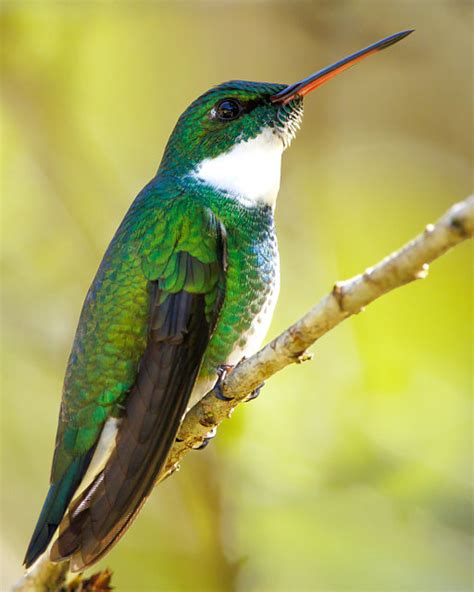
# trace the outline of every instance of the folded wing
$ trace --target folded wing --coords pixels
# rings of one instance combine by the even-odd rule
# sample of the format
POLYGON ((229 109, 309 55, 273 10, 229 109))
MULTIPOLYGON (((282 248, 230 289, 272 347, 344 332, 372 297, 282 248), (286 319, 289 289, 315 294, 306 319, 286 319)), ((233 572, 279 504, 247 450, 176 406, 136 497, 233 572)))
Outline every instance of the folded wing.
MULTIPOLYGON (((51 551, 51 559, 56 562, 70 557, 72 569, 79 570, 97 561, 122 535, 150 493, 174 442, 220 309, 224 292, 225 246, 224 230, 208 211, 203 216, 202 237, 190 237, 184 230, 170 257, 153 266, 153 261, 144 262, 144 271, 150 279, 151 298, 150 317, 147 346, 141 360, 135 382, 124 403, 124 412, 117 435, 115 447, 104 468, 78 498, 73 501, 60 527, 60 533, 51 551)), ((198 218, 192 221, 195 225, 202 221, 198 218)))

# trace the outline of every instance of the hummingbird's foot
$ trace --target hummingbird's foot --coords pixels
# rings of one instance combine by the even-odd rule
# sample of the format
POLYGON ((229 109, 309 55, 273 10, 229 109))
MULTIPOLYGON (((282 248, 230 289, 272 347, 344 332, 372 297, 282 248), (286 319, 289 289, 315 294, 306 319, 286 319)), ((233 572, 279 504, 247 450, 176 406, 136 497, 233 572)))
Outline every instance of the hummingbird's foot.
POLYGON ((218 378, 214 387, 213 386, 213 391, 216 398, 223 401, 231 401, 233 397, 226 397, 223 393, 222 385, 227 375, 233 370, 234 366, 230 365, 220 365, 217 369, 218 378))
POLYGON ((195 448, 193 449, 198 450, 202 450, 208 446, 212 439, 216 436, 217 432, 217 428, 215 426, 211 431, 206 434, 206 436, 201 444, 195 448))
POLYGON ((265 384, 265 382, 263 382, 255 389, 254 389, 246 399, 245 402, 247 402, 251 401, 255 399, 260 395, 261 391, 261 390, 265 384))

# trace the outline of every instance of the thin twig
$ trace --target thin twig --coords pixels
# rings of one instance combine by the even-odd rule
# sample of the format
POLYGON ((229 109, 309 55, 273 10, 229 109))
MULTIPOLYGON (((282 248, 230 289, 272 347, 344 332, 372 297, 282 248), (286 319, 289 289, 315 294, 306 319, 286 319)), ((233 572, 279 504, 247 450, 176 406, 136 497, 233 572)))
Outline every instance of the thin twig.
POLYGON ((24 575, 12 588, 12 592, 54 592, 59 591, 65 582, 69 571, 69 562, 64 562, 57 564, 51 562, 45 553, 31 569, 27 571, 24 575))

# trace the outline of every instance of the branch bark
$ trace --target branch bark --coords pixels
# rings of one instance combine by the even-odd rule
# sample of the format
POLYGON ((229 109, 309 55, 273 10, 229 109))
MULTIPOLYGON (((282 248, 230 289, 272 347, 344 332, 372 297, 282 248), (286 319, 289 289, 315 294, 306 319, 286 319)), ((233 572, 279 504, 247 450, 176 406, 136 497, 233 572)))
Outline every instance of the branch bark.
MULTIPOLYGON (((230 400, 217 399, 215 389, 211 391, 195 406, 186 415, 165 467, 158 481, 160 482, 176 471, 182 459, 192 450, 202 445, 208 433, 230 417, 235 407, 249 398, 249 394, 274 374, 290 364, 304 361, 311 357, 305 351, 320 338, 347 318, 362 311, 367 305, 388 292, 413 281, 427 277, 429 264, 450 249, 474 235, 474 195, 453 206, 434 224, 427 225, 423 232, 403 247, 364 272, 348 280, 336 283, 332 290, 307 313, 252 357, 239 363, 221 384, 221 393, 230 400)), ((16 586, 15 590, 28 591, 59 590, 67 575, 67 567, 51 563, 48 559, 43 558, 36 564, 34 572, 25 575, 16 586)))
POLYGON ((474 235, 474 195, 454 205, 434 224, 428 224, 420 235, 364 272, 348 280, 336 283, 331 291, 307 313, 252 357, 239 363, 221 385, 221 392, 229 401, 218 399, 213 390, 187 413, 180 430, 177 441, 172 449, 165 468, 158 482, 162 481, 179 467, 179 463, 189 451, 202 445, 208 432, 218 427, 224 419, 228 418, 237 406, 248 398, 250 393, 266 380, 289 364, 301 362, 310 357, 305 351, 324 335, 347 318, 362 311, 369 304, 381 296, 394 289, 416 280, 425 278, 428 274, 429 264, 451 248, 474 235))
POLYGON ((64 562, 59 564, 51 563, 45 553, 31 569, 27 571, 24 575, 12 588, 12 592, 55 592, 61 590, 66 580, 69 570, 69 562, 64 562))

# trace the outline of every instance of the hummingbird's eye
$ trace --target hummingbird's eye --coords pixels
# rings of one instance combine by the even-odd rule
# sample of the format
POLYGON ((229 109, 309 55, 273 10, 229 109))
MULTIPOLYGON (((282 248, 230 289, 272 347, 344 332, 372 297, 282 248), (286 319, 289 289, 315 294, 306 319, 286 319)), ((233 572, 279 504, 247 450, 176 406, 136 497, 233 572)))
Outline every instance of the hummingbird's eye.
POLYGON ((219 119, 225 121, 236 119, 240 115, 242 111, 242 107, 240 103, 233 99, 224 99, 215 106, 213 110, 213 115, 219 119))

